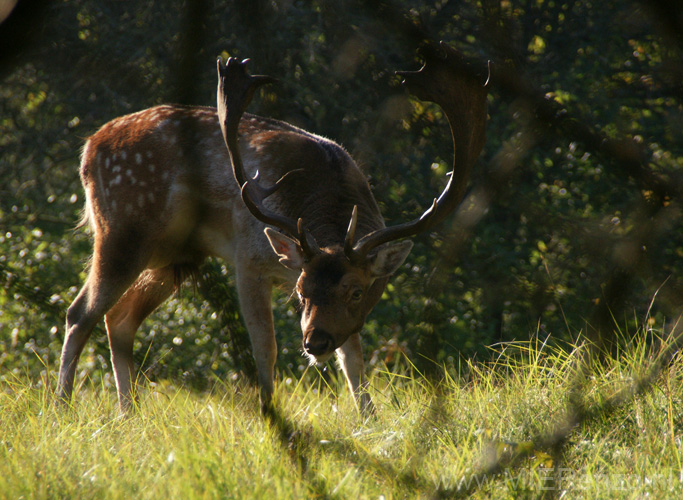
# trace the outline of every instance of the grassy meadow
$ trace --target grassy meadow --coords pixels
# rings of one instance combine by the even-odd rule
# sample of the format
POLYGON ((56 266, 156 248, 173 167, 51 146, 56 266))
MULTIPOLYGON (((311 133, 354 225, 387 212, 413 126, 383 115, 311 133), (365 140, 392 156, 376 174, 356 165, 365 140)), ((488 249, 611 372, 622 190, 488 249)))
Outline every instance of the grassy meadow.
POLYGON ((683 360, 653 341, 638 344, 580 374, 577 368, 585 347, 557 348, 536 341, 497 346, 491 362, 464 362, 456 374, 446 369, 440 382, 428 381, 405 360, 400 367, 371 374, 371 394, 376 406, 375 414, 365 417, 357 412, 341 380, 326 384, 321 377, 278 380, 276 410, 270 418, 260 416, 256 389, 231 382, 217 382, 211 392, 197 393, 169 383, 143 384, 138 412, 124 419, 117 414, 114 390, 81 379, 71 410, 53 406, 54 371, 47 380, 30 381, 20 376, 5 378, 0 387, 0 498, 192 499, 197 498, 582 498, 680 498, 682 492, 683 360), (576 426, 566 423, 580 413, 576 426))

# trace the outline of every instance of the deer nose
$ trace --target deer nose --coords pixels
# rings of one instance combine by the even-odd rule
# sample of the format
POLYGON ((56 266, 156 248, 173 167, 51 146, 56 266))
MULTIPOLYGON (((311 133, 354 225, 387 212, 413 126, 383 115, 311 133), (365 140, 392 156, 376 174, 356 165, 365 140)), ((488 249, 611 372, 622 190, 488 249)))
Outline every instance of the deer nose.
POLYGON ((333 350, 334 346, 333 340, 330 334, 323 330, 316 327, 304 340, 304 348, 307 353, 314 356, 317 356, 329 353, 333 350))

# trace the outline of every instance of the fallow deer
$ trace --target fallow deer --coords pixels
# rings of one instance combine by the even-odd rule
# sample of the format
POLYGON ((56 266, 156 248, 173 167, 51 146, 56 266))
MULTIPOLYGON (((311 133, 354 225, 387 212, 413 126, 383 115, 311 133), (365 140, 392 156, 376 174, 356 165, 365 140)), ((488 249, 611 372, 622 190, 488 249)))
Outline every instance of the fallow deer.
POLYGON ((347 152, 338 144, 283 122, 244 113, 257 87, 272 80, 268 77, 247 75, 245 62, 230 58, 225 65, 218 61, 218 108, 160 105, 110 121, 87 140, 83 149, 80 173, 86 196, 84 223, 89 224, 95 243, 87 280, 67 312, 66 331, 59 374, 58 397, 70 401, 78 359, 95 325, 104 317, 121 410, 129 410, 135 398, 133 352, 134 334, 144 319, 174 291, 187 274, 208 256, 218 256, 232 264, 243 318, 249 333, 258 372, 262 410, 271 405, 276 347, 270 291, 276 282, 293 283, 300 304, 303 350, 312 362, 324 362, 335 352, 359 407, 364 410, 372 406, 365 382, 360 333, 366 317, 380 298, 389 278, 404 262, 413 244, 404 239, 434 226, 460 203, 472 168, 484 144, 487 90, 480 77, 458 52, 442 44, 427 51, 421 71, 401 73, 413 94, 440 104, 451 124, 455 150, 453 170, 444 192, 418 220, 391 227, 386 227, 366 179, 347 152))

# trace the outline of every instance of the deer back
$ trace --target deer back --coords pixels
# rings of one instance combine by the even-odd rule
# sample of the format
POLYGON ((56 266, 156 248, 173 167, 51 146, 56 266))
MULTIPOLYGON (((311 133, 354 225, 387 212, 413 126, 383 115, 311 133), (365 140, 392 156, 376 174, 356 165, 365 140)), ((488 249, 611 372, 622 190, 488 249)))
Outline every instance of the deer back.
MULTIPOLYGON (((206 256, 215 255, 235 261, 234 255, 237 249, 270 264, 278 272, 282 270, 263 233, 264 224, 251 216, 241 200, 239 188, 232 173, 229 154, 225 147, 215 108, 163 105, 111 120, 90 137, 84 148, 80 174, 86 193, 86 218, 96 235, 116 235, 127 244, 146 245, 150 248, 149 267, 198 262, 206 256)), ((358 233, 364 234, 385 225, 364 176, 344 149, 335 143, 282 122, 246 114, 240 124, 238 138, 247 174, 252 177, 257 175, 263 185, 274 183, 287 172, 298 170, 266 204, 275 211, 294 218, 302 218, 322 246, 342 244, 353 205, 362 207, 358 233)))

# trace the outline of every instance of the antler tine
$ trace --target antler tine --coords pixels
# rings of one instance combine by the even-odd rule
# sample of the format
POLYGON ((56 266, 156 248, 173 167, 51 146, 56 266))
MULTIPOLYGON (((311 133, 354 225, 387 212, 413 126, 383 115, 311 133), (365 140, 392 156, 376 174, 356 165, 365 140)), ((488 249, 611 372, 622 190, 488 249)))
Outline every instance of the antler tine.
POLYGON ((303 221, 300 217, 297 222, 297 238, 299 242, 299 245, 305 256, 309 259, 314 256, 321 253, 320 247, 317 244, 317 243, 310 233, 304 228, 303 221))
POLYGON ((291 235, 296 237, 299 234, 296 222, 292 219, 281 215, 266 208, 262 203, 269 191, 274 188, 265 189, 252 181, 246 181, 241 188, 241 196, 246 206, 255 218, 265 223, 279 228, 291 235))
POLYGON ((358 212, 357 205, 354 205, 349 225, 347 231, 345 239, 344 247, 344 251, 347 256, 353 256, 353 244, 354 242, 356 229, 358 212))
POLYGON ((304 169, 299 169, 288 172, 272 186, 264 188, 257 181, 258 173, 253 179, 249 179, 244 169, 238 145, 238 129, 241 118, 252 98, 254 93, 260 86, 277 81, 269 76, 247 74, 246 66, 249 59, 240 62, 231 56, 223 67, 222 58, 217 60, 218 79, 217 102, 217 111, 223 136, 230 155, 234 176, 240 187, 242 199, 252 215, 263 222, 281 229, 290 235, 298 238, 301 247, 308 258, 320 251, 312 235, 303 229, 301 222, 271 211, 262 204, 265 199, 279 189, 290 175, 299 173, 304 169))
POLYGON ((267 188, 261 186, 258 180, 259 175, 258 171, 253 178, 247 181, 250 185, 257 189, 259 193, 259 198, 261 201, 276 192, 284 183, 288 179, 293 175, 303 173, 304 169, 302 168, 289 171, 284 175, 273 185, 267 188))
POLYGON ((351 256, 356 261, 364 260, 372 249, 387 242, 415 235, 427 230, 442 220, 461 203, 471 171, 485 143, 486 103, 489 82, 486 78, 488 74, 467 59, 460 53, 442 42, 439 48, 429 44, 422 52, 425 62, 422 68, 415 72, 396 72, 404 78, 404 83, 411 93, 422 100, 436 102, 444 110, 450 126, 454 147, 454 160, 449 181, 441 194, 419 218, 410 222, 377 230, 361 238, 352 249, 351 256))

